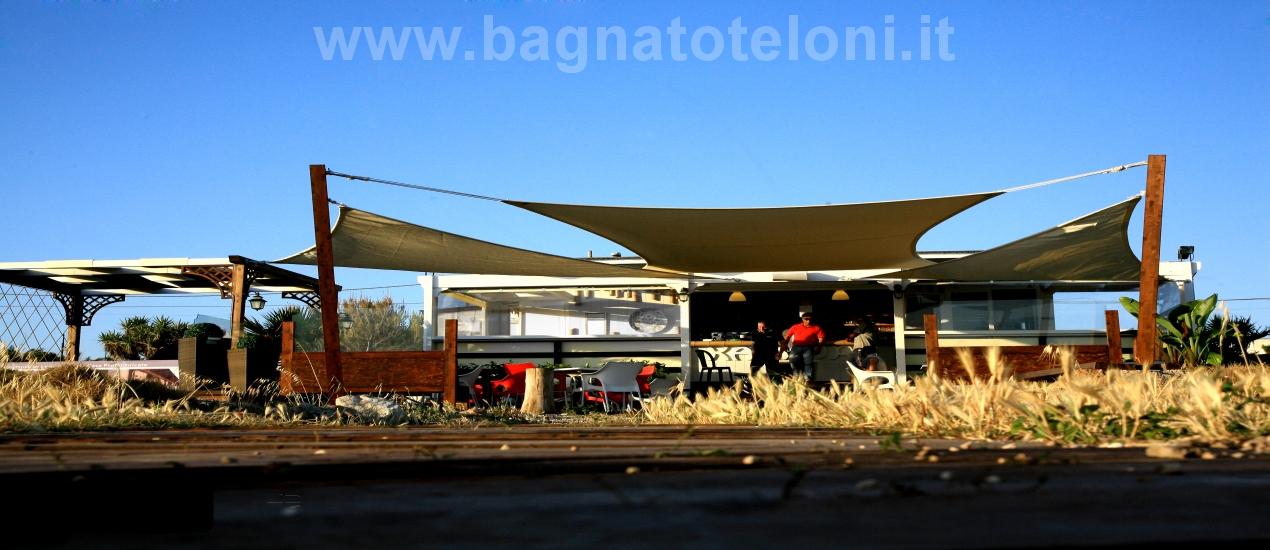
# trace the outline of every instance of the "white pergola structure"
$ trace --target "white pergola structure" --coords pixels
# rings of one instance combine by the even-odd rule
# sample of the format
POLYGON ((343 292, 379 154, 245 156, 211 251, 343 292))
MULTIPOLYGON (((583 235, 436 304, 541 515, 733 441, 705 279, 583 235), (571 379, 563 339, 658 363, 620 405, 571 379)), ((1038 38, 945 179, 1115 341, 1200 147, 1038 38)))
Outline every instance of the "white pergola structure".
POLYGON ((124 301, 129 295, 181 295, 217 293, 224 299, 232 299, 231 324, 231 346, 236 346, 241 335, 247 295, 252 290, 281 293, 284 298, 295 299, 315 308, 321 307, 316 293, 317 279, 241 256, 229 256, 220 258, 155 258, 128 260, 60 260, 25 262, 0 262, 0 282, 46 291, 63 305, 65 312, 66 336, 63 356, 66 361, 78 361, 80 346, 80 327, 90 325, 95 314, 107 305, 124 301))

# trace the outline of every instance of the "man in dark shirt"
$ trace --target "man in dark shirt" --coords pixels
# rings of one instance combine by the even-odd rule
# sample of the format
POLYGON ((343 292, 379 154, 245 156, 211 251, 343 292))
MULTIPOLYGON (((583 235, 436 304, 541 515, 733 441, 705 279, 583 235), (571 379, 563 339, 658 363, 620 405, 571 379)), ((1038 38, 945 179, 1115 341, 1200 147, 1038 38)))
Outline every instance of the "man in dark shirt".
POLYGON ((779 357, 783 349, 783 340, 780 334, 768 327, 764 320, 759 320, 755 331, 752 336, 752 344, 751 373, 755 373, 757 366, 763 366, 768 376, 778 382, 786 375, 790 374, 789 370, 780 366, 779 357))

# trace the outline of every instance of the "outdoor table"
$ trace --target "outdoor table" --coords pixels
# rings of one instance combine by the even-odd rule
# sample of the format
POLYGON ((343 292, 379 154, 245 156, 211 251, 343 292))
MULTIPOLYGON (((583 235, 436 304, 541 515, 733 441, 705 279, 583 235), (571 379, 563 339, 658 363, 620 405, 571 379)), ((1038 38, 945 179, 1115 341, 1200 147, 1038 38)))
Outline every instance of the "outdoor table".
POLYGON ((585 375, 592 374, 599 370, 598 368, 568 367, 555 369, 555 371, 565 374, 568 379, 571 382, 572 388, 566 388, 566 392, 571 402, 576 393, 579 405, 583 404, 585 400, 581 395, 582 379, 585 375))

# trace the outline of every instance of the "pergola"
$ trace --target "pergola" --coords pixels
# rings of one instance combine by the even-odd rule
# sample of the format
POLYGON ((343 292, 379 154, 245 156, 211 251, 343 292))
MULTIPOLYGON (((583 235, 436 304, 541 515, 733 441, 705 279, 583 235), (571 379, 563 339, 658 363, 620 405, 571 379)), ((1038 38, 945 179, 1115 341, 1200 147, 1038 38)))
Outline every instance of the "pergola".
POLYGON ((63 352, 66 361, 76 361, 79 357, 81 327, 90 325, 95 314, 107 305, 124 301, 128 295, 183 295, 219 292, 220 298, 232 300, 231 346, 236 347, 241 335, 247 297, 251 291, 280 292, 283 298, 298 300, 313 308, 320 308, 317 279, 242 256, 229 256, 222 258, 161 258, 126 260, 61 260, 26 262, 0 262, 0 282, 47 291, 62 304, 65 312, 66 340, 63 352))

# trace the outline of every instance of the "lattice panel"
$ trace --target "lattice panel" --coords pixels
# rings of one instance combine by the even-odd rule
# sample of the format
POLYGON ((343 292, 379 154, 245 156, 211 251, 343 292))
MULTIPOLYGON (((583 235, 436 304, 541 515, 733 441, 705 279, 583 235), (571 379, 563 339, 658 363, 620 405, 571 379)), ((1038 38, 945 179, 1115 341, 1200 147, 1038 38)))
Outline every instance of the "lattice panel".
POLYGON ((52 360, 52 357, 36 357, 39 353, 28 353, 38 350, 54 354, 59 360, 62 356, 65 339, 65 308, 50 292, 0 283, 0 344, 10 351, 0 361, 24 361, 29 359, 52 360))
POLYGON ((285 291, 280 295, 284 299, 291 299, 303 302, 312 309, 319 310, 321 309, 321 300, 319 294, 315 292, 295 292, 285 291))

